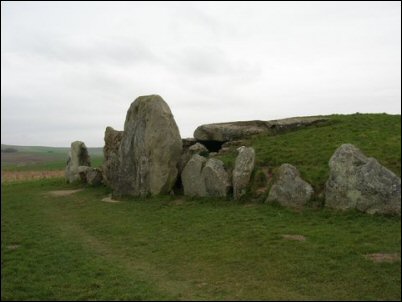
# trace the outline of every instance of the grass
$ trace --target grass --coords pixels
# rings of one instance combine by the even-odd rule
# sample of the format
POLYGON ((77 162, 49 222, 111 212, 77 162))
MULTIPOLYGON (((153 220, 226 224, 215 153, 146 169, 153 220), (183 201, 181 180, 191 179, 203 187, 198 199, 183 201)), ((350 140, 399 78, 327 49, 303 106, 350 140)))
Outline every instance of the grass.
POLYGON ((177 198, 170 196, 157 197, 145 200, 128 198, 116 204, 100 202, 109 192, 106 187, 88 188, 81 192, 66 197, 54 197, 46 194, 49 190, 72 189, 78 186, 66 185, 62 179, 3 184, 2 221, 2 300, 230 300, 401 300, 401 263, 374 263, 365 259, 364 254, 382 252, 401 253, 401 228, 400 217, 370 216, 353 212, 341 213, 325 210, 307 209, 297 212, 269 204, 230 202, 223 200, 177 198), (308 238, 303 242, 283 239, 282 234, 298 234, 308 238))

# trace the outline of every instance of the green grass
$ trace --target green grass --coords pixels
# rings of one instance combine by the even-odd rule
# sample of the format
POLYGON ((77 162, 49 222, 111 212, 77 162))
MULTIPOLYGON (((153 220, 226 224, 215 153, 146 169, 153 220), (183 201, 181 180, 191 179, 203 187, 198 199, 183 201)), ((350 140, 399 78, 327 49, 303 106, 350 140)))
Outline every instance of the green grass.
POLYGON ((364 258, 364 254, 382 252, 401 253, 401 217, 370 216, 353 212, 341 213, 325 210, 307 209, 297 212, 269 204, 230 202, 225 200, 176 198, 172 196, 157 197, 144 200, 127 198, 122 202, 113 204, 100 201, 110 192, 105 187, 88 188, 74 195, 53 198, 45 193, 51 190, 78 188, 67 184, 61 179, 7 184, 2 187, 2 300, 207 300, 401 300, 401 263, 373 263, 364 258), (303 242, 284 240, 282 234, 300 234, 308 239, 303 242))

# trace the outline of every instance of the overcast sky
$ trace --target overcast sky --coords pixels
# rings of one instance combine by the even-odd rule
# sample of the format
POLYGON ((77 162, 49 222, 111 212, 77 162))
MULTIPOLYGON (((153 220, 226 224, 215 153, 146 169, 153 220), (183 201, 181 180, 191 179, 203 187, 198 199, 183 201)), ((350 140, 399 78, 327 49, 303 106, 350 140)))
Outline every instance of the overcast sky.
POLYGON ((104 131, 107 125, 122 131, 127 110, 137 96, 152 94, 160 94, 170 107, 183 137, 192 137, 195 127, 206 123, 256 119, 267 120, 288 117, 339 113, 372 112, 401 113, 401 2, 218 2, 68 2, 7 2, 1 1, 1 142, 7 144, 26 145, 69 146, 73 140, 83 140, 88 147, 103 146, 104 131))

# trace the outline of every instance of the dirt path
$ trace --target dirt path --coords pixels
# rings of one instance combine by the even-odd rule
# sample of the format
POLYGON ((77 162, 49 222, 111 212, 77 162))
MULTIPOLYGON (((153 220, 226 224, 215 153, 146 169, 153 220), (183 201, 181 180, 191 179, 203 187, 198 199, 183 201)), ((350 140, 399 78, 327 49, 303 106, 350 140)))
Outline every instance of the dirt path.
POLYGON ((365 258, 374 262, 388 262, 393 263, 391 262, 401 261, 401 257, 400 254, 396 253, 372 253, 374 254, 369 254, 365 255, 365 258))
POLYGON ((1 174, 1 182, 12 182, 17 181, 32 180, 45 179, 59 177, 64 177, 64 172, 65 171, 62 170, 58 171, 2 171, 1 174))
POLYGON ((74 190, 63 190, 51 191, 47 192, 47 194, 58 197, 65 196, 66 196, 85 190, 83 189, 78 189, 74 190))
MULTIPOLYGON (((75 223, 73 217, 66 220, 66 216, 57 218, 61 234, 66 238, 73 238, 73 241, 80 240, 84 248, 90 251, 96 251, 97 255, 109 262, 122 267, 122 269, 126 270, 145 280, 153 280, 151 281, 159 291, 168 293, 169 295, 176 296, 180 296, 181 299, 190 300, 192 291, 192 280, 171 280, 169 277, 169 272, 164 270, 152 263, 139 257, 136 257, 131 254, 127 254, 124 249, 116 249, 109 243, 91 234, 75 223)), ((61 213, 52 213, 52 219, 54 219, 61 213)))

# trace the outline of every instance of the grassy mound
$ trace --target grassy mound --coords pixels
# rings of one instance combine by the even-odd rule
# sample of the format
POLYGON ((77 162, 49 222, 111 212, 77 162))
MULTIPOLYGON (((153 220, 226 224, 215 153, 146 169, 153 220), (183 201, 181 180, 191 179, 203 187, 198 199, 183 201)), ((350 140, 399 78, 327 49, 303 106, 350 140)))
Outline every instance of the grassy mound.
MULTIPOLYGON (((328 161, 337 148, 342 144, 349 143, 356 145, 365 155, 376 158, 382 164, 400 177, 401 173, 401 116, 384 114, 355 114, 351 115, 336 115, 328 116, 329 121, 326 125, 308 127, 303 129, 273 136, 265 135, 256 136, 244 141, 245 145, 254 147, 256 152, 256 176, 262 178, 260 171, 264 167, 270 175, 274 175, 277 168, 284 163, 289 163, 295 166, 300 172, 303 179, 312 184, 318 198, 323 189, 329 174, 328 161)), ((233 167, 237 153, 234 147, 227 154, 218 156, 229 167, 233 167)))

